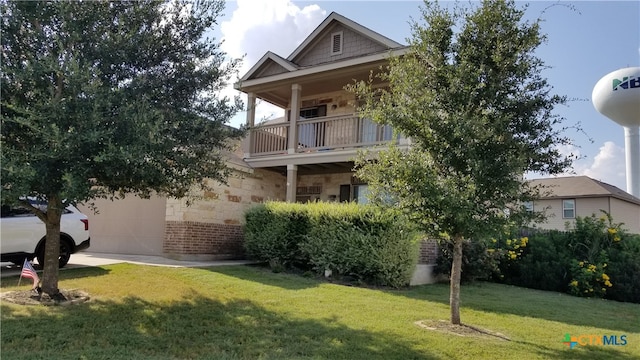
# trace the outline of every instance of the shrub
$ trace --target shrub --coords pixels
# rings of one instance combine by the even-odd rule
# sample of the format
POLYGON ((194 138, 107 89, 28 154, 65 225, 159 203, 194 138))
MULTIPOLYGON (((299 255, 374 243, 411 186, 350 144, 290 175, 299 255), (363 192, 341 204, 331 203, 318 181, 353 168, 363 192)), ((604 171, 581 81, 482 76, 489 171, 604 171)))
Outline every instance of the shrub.
MULTIPOLYGON (((603 211, 602 217, 591 216, 577 219, 574 229, 570 231, 534 231, 526 238, 511 235, 508 239, 496 239, 486 242, 478 241, 465 244, 463 248, 463 280, 484 279, 530 288, 569 293, 576 296, 587 297, 600 297, 614 300, 640 303, 640 235, 630 235, 624 232, 621 224, 614 222, 609 213, 603 211)), ((438 262, 439 273, 449 274, 451 263, 451 245, 444 244, 438 262)))
POLYGON ((268 262, 274 270, 281 270, 281 267, 289 268, 294 267, 303 267, 308 261, 300 251, 299 246, 307 234, 309 227, 309 220, 304 207, 299 204, 289 204, 273 202, 254 206, 245 213, 245 236, 244 245, 248 256, 256 260, 268 262))
POLYGON ((563 292, 567 291, 569 282, 571 253, 568 248, 569 234, 553 230, 531 234, 528 238, 526 250, 518 261, 507 264, 503 263, 499 264, 500 281, 509 284, 536 289, 563 292))
MULTIPOLYGON (((463 244, 463 256, 461 280, 466 282, 476 280, 489 280, 493 279, 497 281, 503 280, 503 273, 508 273, 512 275, 517 268, 513 265, 520 259, 527 249, 528 237, 509 237, 507 238, 496 238, 489 240, 466 240, 463 244)), ((440 274, 450 275, 452 260, 452 255, 453 247, 452 243, 443 241, 441 244, 441 249, 436 268, 436 272, 440 274)))
POLYGON ((606 272, 609 260, 608 253, 613 245, 620 242, 624 233, 621 228, 621 224, 614 223, 612 217, 607 212, 602 211, 604 215, 596 219, 595 214, 590 217, 577 218, 575 228, 571 233, 568 247, 572 252, 572 257, 570 271, 572 278, 569 284, 569 291, 572 295, 587 297, 604 297, 614 281, 606 272))
POLYGON ((609 260, 607 270, 609 276, 613 285, 607 289, 605 297, 612 300, 632 302, 640 304, 640 235, 621 234, 621 241, 614 243, 608 251, 608 256, 609 260))
POLYGON ((300 247, 308 257, 315 270, 321 273, 326 269, 343 276, 346 276, 365 283, 397 287, 407 285, 417 260, 417 234, 405 219, 399 213, 389 210, 384 211, 374 207, 353 204, 312 206, 312 215, 312 226, 306 241, 300 247))
POLYGON ((346 277, 359 282, 396 287, 407 285, 410 280, 417 258, 417 233, 406 219, 398 212, 354 204, 314 203, 308 204, 293 204, 270 202, 251 209, 246 213, 245 246, 248 254, 254 258, 290 268, 312 269, 321 274, 330 269, 334 275, 346 277))
MULTIPOLYGON (((498 254, 492 253, 489 250, 487 241, 482 240, 476 241, 466 240, 463 244, 463 253, 461 279, 462 282, 468 282, 476 280, 489 280, 497 269, 498 262, 497 258, 498 254)), ((435 273, 450 276, 453 256, 453 246, 452 242, 444 241, 440 241, 440 249, 436 264, 435 273)))

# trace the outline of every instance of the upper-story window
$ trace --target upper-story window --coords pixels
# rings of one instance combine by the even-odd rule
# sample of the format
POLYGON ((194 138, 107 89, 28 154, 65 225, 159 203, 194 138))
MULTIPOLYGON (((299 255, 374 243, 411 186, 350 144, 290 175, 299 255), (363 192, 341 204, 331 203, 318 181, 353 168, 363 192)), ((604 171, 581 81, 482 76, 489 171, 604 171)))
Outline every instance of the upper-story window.
POLYGON ((326 116, 327 112, 327 108, 326 105, 319 105, 321 106, 316 106, 312 107, 304 108, 300 110, 300 118, 303 119, 307 119, 326 116))
POLYGON ((343 48, 343 33, 341 30, 340 32, 336 32, 331 34, 331 55, 338 55, 342 54, 343 48))
POLYGON ((575 199, 566 199, 564 200, 563 201, 563 218, 567 219, 571 219, 575 218, 576 215, 575 210, 575 199))

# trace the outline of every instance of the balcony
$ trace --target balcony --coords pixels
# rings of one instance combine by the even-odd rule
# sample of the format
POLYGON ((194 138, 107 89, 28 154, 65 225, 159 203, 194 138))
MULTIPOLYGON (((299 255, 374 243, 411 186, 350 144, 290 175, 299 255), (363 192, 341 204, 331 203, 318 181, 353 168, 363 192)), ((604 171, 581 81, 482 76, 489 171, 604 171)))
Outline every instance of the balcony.
POLYGON ((345 149, 352 149, 383 144, 393 140, 397 141, 390 126, 377 124, 368 119, 359 117, 355 114, 338 116, 324 117, 297 120, 295 128, 297 136, 297 146, 293 149, 289 150, 290 123, 267 124, 258 126, 251 130, 249 153, 250 157, 271 156, 279 154, 302 153, 312 153, 345 149))

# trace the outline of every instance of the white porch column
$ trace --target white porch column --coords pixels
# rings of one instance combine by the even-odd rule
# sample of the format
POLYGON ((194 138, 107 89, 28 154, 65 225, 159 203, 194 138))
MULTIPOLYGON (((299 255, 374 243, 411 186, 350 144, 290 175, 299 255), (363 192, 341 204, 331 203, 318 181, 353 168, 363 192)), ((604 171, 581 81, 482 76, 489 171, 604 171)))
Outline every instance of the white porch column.
POLYGON ((297 175, 297 170, 298 166, 290 164, 287 167, 287 172, 286 195, 286 201, 292 203, 296 202, 297 175))
POLYGON ((250 129, 247 135, 247 140, 243 150, 245 159, 246 158, 250 157, 251 150, 253 147, 253 132, 252 128, 254 127, 255 123, 255 116, 256 94, 253 92, 248 92, 247 95, 247 105, 246 126, 250 129))
POLYGON ((289 129, 289 136, 288 153, 291 154, 296 153, 297 149, 298 140, 297 127, 297 121, 299 117, 300 112, 301 100, 301 86, 298 84, 292 84, 292 91, 290 108, 289 129))

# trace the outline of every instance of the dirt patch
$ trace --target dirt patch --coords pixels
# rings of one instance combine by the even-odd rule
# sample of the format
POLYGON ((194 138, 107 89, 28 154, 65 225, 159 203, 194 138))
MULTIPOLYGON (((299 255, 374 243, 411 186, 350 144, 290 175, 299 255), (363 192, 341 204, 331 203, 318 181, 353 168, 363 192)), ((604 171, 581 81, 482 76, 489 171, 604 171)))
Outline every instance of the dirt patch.
POLYGON ((59 295, 54 298, 51 297, 47 294, 38 294, 35 290, 13 291, 0 294, 0 300, 22 305, 40 305, 51 306, 58 305, 62 306, 73 305, 83 303, 90 299, 88 293, 75 289, 68 290, 62 289, 59 295))
POLYGON ((415 322, 416 325, 426 330, 437 331, 464 337, 472 337, 493 338, 510 341, 508 337, 500 333, 463 324, 459 325, 455 325, 445 320, 421 320, 415 322))

